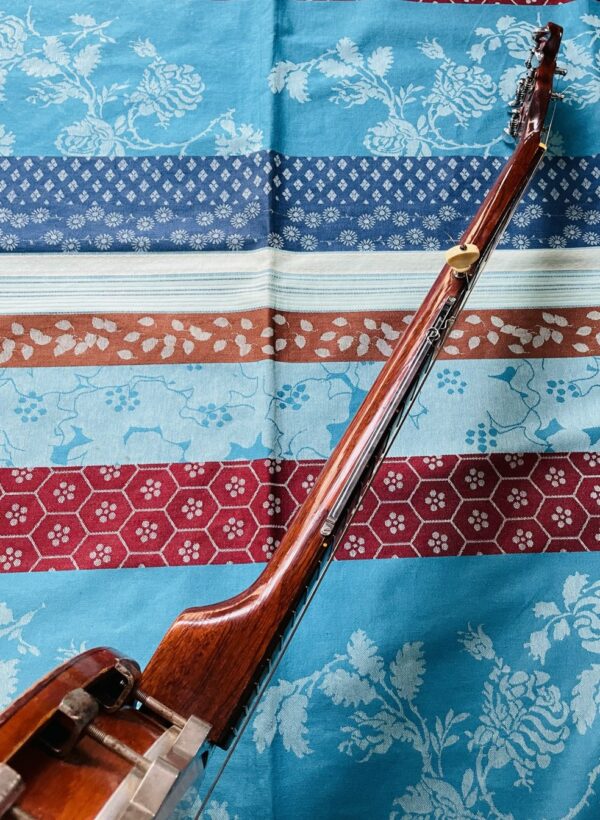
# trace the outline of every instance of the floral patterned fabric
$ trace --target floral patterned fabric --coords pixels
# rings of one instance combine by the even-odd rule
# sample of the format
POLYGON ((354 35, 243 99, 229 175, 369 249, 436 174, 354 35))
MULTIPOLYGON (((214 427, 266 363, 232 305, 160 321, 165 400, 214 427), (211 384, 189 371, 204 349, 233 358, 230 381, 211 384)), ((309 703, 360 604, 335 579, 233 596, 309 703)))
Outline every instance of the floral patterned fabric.
MULTIPOLYGON (((408 324, 443 260, 442 249, 455 243, 513 148, 503 132, 506 108, 528 53, 532 29, 551 18, 566 29, 559 62, 567 68, 546 157, 355 518, 323 583, 205 809, 208 820, 508 818, 588 818, 599 814, 600 594, 600 309, 599 12, 596 0, 553 4, 413 3, 408 0, 199 2, 181 0, 168 11, 151 0, 140 9, 124 0, 33 2, 0 3, 0 490, 0 705, 5 705, 53 666, 94 645, 112 645, 143 664, 180 610, 227 597, 251 583, 277 548, 285 529, 408 324)), ((225 753, 216 751, 203 784, 184 796, 174 816, 191 820, 225 753)))

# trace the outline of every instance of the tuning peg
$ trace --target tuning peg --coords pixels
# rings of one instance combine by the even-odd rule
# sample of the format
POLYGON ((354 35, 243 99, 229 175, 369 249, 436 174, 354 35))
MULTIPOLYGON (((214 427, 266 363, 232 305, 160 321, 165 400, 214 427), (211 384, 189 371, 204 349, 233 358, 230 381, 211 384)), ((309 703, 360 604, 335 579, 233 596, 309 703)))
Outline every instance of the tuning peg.
POLYGON ((564 100, 565 96, 563 93, 553 91, 550 95, 550 98, 554 100, 560 101, 564 100))
POLYGON ((565 76, 567 73, 567 69, 563 67, 556 66, 555 70, 555 74, 559 76, 565 76))
POLYGON ((535 29, 532 33, 532 38, 536 41, 537 41, 542 38, 545 34, 548 34, 548 29, 546 28, 538 28, 540 29, 535 29))

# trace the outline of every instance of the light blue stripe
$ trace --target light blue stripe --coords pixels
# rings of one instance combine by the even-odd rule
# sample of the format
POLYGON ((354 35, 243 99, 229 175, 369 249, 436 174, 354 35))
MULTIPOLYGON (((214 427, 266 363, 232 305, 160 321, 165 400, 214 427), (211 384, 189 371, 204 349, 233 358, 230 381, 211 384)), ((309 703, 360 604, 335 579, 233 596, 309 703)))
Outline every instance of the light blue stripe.
MULTIPOLYGON (((0 371, 0 408, 1 462, 6 466, 168 462, 191 460, 249 459, 275 456, 292 459, 327 458, 381 369, 381 363, 290 364, 265 361, 245 364, 172 365, 11 369, 0 371)), ((596 448, 600 437, 597 391, 600 387, 600 358, 584 357, 574 359, 482 360, 441 361, 435 366, 408 421, 390 452, 395 455, 418 455, 436 453, 515 451, 572 451, 596 448)))
MULTIPOLYGON (((528 732, 529 742, 519 758, 529 763, 530 788, 515 787, 516 772, 510 759, 480 774, 477 804, 488 817, 482 792, 492 793, 497 808, 518 818, 560 817, 581 798, 587 784, 587 773, 596 766, 600 727, 593 699, 580 733, 574 725, 585 695, 575 698, 581 674, 589 677, 597 657, 598 634, 592 618, 599 594, 591 585, 600 580, 598 553, 345 563, 333 565, 274 679, 298 698, 281 713, 271 745, 261 754, 248 731, 218 788, 216 801, 229 803, 229 820, 341 818, 388 819, 395 799, 402 797, 424 777, 429 784, 443 781, 459 801, 466 769, 475 769, 480 746, 492 753, 481 737, 486 718, 499 721, 499 743, 510 717, 528 732), (444 754, 443 776, 424 773, 423 757, 400 729, 414 723, 428 738, 450 709, 463 716, 454 730, 456 741, 444 754), (395 727, 389 744, 361 763, 383 731, 380 720, 386 714, 395 727), (350 739, 346 727, 352 727, 364 746, 345 754, 339 745, 350 739), (561 641, 552 624, 551 610, 556 624, 563 612, 567 635, 561 641), (460 639, 483 625, 478 642, 470 637, 468 652, 460 639), (368 669, 381 671, 381 685, 365 674, 368 669), (548 625, 547 644, 543 649, 539 634, 548 625), (469 748, 469 735, 479 731, 478 740, 469 748), (305 730, 300 734, 302 709, 306 709, 305 730), (545 737, 544 752, 535 738, 545 737), (313 753, 302 752, 302 739, 313 753), (411 705, 404 695, 412 691, 411 705)), ((185 607, 210 602, 237 592, 255 577, 255 567, 228 566, 10 575, 0 578, 1 649, 0 688, 5 703, 68 655, 96 645, 111 645, 144 665, 175 615, 185 607)), ((266 743, 268 722, 254 736, 266 743)), ((593 815, 599 804, 594 793, 589 807, 593 815)), ((207 777, 215 775, 217 760, 213 758, 207 777)))
MULTIPOLYGON (((3 152, 28 155, 85 154, 189 154, 250 153, 264 147, 302 156, 384 153, 400 155, 484 154, 508 155, 513 148, 500 137, 506 122, 506 106, 522 67, 531 29, 540 21, 538 9, 519 6, 486 8, 484 17, 479 7, 401 3, 394 0, 310 3, 293 0, 231 0, 225 3, 181 0, 170 8, 167 26, 162 2, 146 0, 142 16, 134 0, 94 0, 84 5, 99 23, 111 22, 104 30, 77 34, 86 24, 68 19, 82 11, 78 0, 49 3, 14 0, 9 5, 14 22, 2 50, 9 66, 2 122, 11 137, 3 136, 3 152), (358 43, 370 77, 353 74, 351 53, 340 71, 336 44, 346 37, 358 43), (275 96, 266 82, 273 65, 288 61, 297 66, 291 86, 275 96), (42 54, 43 37, 58 37, 67 50, 53 60, 42 54), (394 61, 385 78, 380 51, 388 48, 394 61), (77 58, 83 45, 101 45, 99 53, 77 58), (314 61, 304 92, 303 72, 314 61), (112 89, 111 98, 102 103, 102 88, 112 89), (24 21, 30 5, 32 21, 28 31, 24 21), (101 42, 101 35, 113 38, 115 42, 101 42), (342 86, 338 104, 332 101, 342 86), (375 51, 380 58, 367 62, 375 51)), ((576 82, 572 94, 581 104, 561 106, 553 124, 565 141, 559 150, 571 157, 596 152, 591 103, 595 81, 593 69, 594 25, 581 14, 586 4, 570 3, 553 8, 552 19, 563 25, 572 49, 562 55, 576 82)))

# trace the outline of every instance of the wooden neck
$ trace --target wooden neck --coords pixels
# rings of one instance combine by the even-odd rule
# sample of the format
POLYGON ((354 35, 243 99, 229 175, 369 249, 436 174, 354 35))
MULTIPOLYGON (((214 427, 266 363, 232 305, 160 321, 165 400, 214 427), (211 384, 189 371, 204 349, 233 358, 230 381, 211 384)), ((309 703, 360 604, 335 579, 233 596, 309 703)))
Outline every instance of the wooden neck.
MULTIPOLYGON (((356 485, 365 452, 385 429, 385 423, 413 383, 415 361, 448 300, 460 301, 471 276, 478 272, 497 241, 544 152, 535 137, 521 142, 460 240, 472 243, 480 250, 480 260, 472 266, 468 276, 459 278, 449 265, 445 265, 315 483, 266 569, 246 591, 218 604, 185 610, 167 632, 143 673, 142 688, 186 716, 195 714, 212 725, 210 740, 225 747, 242 710, 265 669, 328 549, 332 548, 343 533, 349 508, 356 503, 356 492, 348 495, 348 488, 356 485), (349 495, 348 503, 337 520, 331 521, 332 511, 339 507, 339 499, 349 495)), ((358 485, 365 480, 360 474, 358 485)))

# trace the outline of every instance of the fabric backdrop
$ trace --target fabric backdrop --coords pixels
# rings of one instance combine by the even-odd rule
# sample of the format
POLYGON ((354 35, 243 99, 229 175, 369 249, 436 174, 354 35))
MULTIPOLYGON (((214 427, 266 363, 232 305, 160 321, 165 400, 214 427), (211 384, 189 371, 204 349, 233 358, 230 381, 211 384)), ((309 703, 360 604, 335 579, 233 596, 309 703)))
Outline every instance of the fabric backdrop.
MULTIPOLYGON (((235 594, 259 574, 442 264, 442 249, 455 243, 511 150, 502 128, 536 26, 550 19, 564 26, 565 101, 556 110, 549 151, 339 550, 338 556, 213 797, 209 820, 348 818, 586 818, 600 815, 600 411, 600 158, 600 9, 594 0, 554 5, 408 2, 404 0, 305 1, 297 0, 181 0, 174 4, 125 0, 5 0, 0 16, 0 249, 0 700, 3 706, 55 664, 93 645, 112 645, 144 664, 179 610, 235 594)), ((200 803, 192 792, 178 814, 191 819, 200 803)))

